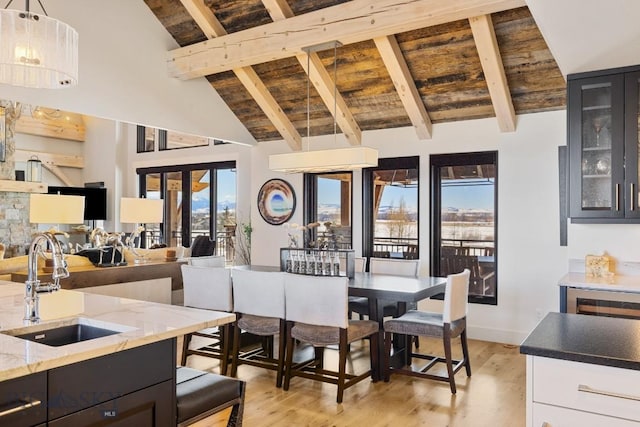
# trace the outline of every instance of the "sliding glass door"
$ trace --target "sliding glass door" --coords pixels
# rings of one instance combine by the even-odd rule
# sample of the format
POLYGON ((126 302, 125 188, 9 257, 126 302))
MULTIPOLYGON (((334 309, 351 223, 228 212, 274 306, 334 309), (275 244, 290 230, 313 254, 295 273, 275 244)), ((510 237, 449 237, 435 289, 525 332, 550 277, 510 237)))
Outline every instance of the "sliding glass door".
POLYGON ((148 244, 163 242, 169 246, 181 246, 190 247, 195 237, 203 235, 216 241, 216 253, 225 256, 230 263, 235 257, 234 249, 236 218, 236 178, 235 161, 215 163, 141 168, 137 170, 140 180, 140 195, 149 198, 161 198, 165 200, 164 220, 157 233, 148 233, 152 236, 162 236, 161 240, 156 238, 154 242, 147 240, 148 244))

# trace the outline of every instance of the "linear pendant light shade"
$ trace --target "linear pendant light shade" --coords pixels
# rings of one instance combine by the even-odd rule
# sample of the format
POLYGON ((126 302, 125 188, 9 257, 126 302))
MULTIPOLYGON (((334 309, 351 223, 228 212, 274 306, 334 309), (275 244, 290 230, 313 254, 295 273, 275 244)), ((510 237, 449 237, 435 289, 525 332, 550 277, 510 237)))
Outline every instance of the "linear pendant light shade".
POLYGON ((377 150, 367 147, 348 147, 347 148, 288 153, 269 156, 269 168, 273 171, 288 173, 295 173, 310 172, 314 173, 349 170, 371 167, 376 167, 378 164, 378 154, 377 150))
POLYGON ((42 194, 34 193, 30 195, 29 218, 30 223, 37 224, 82 224, 84 221, 85 196, 77 196, 53 194, 42 194))
POLYGON ((44 15, 12 9, 0 9, 0 82, 11 85, 38 88, 63 88, 77 85, 78 79, 78 33, 70 26, 62 22, 44 15))

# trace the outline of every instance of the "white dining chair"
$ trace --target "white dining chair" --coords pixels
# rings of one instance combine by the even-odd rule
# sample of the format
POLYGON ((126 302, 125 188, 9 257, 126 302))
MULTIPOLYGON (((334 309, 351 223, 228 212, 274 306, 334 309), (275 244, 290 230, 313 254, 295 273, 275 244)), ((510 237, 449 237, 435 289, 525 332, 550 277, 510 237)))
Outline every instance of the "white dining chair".
MULTIPOLYGON (((189 307, 210 310, 229 312, 233 312, 232 282, 229 269, 217 267, 209 267, 186 265, 181 265, 184 293, 184 306, 189 307)), ((181 362, 182 366, 186 366, 188 356, 193 355, 216 358, 220 360, 220 374, 226 374, 231 344, 231 330, 232 324, 227 324, 220 327, 195 332, 184 336, 181 362), (189 348, 193 335, 214 340, 212 343, 198 348, 189 348)))
POLYGON ((470 271, 466 269, 462 272, 457 274, 452 274, 447 277, 443 309, 443 313, 436 313, 412 310, 399 317, 384 322, 385 342, 385 381, 389 381, 390 375, 395 373, 449 382, 451 393, 456 394, 455 374, 464 366, 468 377, 472 375, 468 351, 466 325, 470 271), (407 336, 429 336, 443 339, 444 356, 428 355, 413 352, 410 346, 405 350, 409 352, 406 366, 399 368, 390 367, 390 357, 392 341, 392 334, 401 334, 407 336), (460 336, 463 357, 459 360, 452 360, 451 339, 460 336), (447 375, 432 374, 427 372, 438 363, 445 363, 447 370, 447 375), (416 370, 412 369, 411 358, 417 358, 429 361, 425 367, 416 370))
POLYGON ((285 274, 285 297, 287 332, 284 390, 288 390, 292 377, 301 377, 338 385, 337 402, 341 404, 345 389, 371 376, 374 381, 378 378, 377 367, 379 326, 377 322, 369 320, 349 320, 347 315, 348 277, 321 277, 285 274), (316 358, 306 363, 293 363, 294 346, 296 341, 313 345, 317 349, 323 349, 327 346, 338 345, 339 358, 337 371, 328 369, 323 365, 323 351, 316 352, 316 358), (360 374, 346 372, 346 365, 349 343, 366 338, 370 337, 370 369, 360 374))
POLYGON ((276 386, 281 388, 282 384, 285 352, 285 301, 284 278, 285 272, 270 272, 234 269, 232 273, 234 308, 237 318, 233 341, 231 376, 236 377, 238 364, 246 364, 276 371, 276 386), (274 357, 273 346, 262 347, 241 353, 240 344, 240 336, 241 330, 252 334, 278 341, 277 353, 274 357))

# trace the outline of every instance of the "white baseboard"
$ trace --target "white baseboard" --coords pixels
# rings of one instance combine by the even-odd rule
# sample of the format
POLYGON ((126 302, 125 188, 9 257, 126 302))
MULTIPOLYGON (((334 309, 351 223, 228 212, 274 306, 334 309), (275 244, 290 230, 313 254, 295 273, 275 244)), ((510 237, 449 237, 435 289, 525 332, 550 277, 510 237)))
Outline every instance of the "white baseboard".
POLYGON ((480 327, 471 325, 468 325, 468 330, 467 335, 469 339, 501 343, 513 345, 520 345, 524 340, 530 331, 518 331, 498 329, 480 327))

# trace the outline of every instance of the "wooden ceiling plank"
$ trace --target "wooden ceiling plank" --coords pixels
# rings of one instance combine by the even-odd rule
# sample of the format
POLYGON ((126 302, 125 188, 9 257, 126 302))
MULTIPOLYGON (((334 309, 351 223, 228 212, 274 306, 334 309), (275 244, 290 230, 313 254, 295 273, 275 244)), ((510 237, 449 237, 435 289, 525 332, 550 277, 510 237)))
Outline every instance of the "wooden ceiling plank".
POLYGON ((83 118, 79 114, 56 110, 52 110, 57 117, 53 118, 47 117, 42 107, 38 107, 29 114, 23 113, 16 122, 15 132, 34 135, 80 142, 84 142, 86 138, 86 129, 83 118))
MULTIPOLYGON (((352 113, 348 107, 343 97, 335 89, 336 82, 334 82, 316 52, 310 52, 308 58, 306 54, 295 55, 305 71, 328 109, 334 117, 338 126, 339 126, 350 145, 361 145, 362 136, 362 132, 352 113), (309 67, 307 70, 307 63, 309 67)), ((294 14, 286 0, 261 0, 274 22, 292 18, 294 14)))
POLYGON ((397 92, 408 115, 415 129, 419 139, 430 139, 432 136, 432 123, 425 106, 416 86, 405 59, 396 39, 394 35, 374 38, 374 42, 389 73, 397 92))
POLYGON ((35 156, 45 165, 51 165, 61 167, 77 168, 80 169, 84 168, 84 162, 83 157, 79 156, 58 154, 38 151, 15 149, 14 160, 20 162, 25 162, 35 156))
POLYGON ((209 39, 221 36, 226 34, 226 31, 222 25, 212 12, 209 7, 204 4, 204 0, 180 0, 182 4, 190 15, 194 19, 196 23, 209 39))
MULTIPOLYGON (((300 135, 277 102, 273 97, 257 74, 250 66, 234 68, 233 71, 238 78, 293 151, 300 151, 302 147, 302 140, 300 135)), ((212 12, 205 4, 203 0, 180 0, 183 5, 191 15, 198 25, 209 39, 215 40, 216 37, 221 37, 226 35, 226 31, 212 12)))
POLYGON ((287 117, 260 78, 252 67, 244 67, 242 68, 233 70, 236 75, 276 128, 288 144, 292 150, 297 151, 301 150, 302 146, 301 136, 287 117))
POLYGON ((173 50, 167 53, 168 75, 182 79, 189 79, 298 55, 306 47, 337 40, 344 44, 348 44, 440 24, 519 7, 526 6, 525 0, 407 0, 400 2, 396 0, 355 0, 345 3, 264 25, 237 32, 173 50))
POLYGON ((505 72, 490 14, 469 18, 472 31, 489 91, 492 101, 499 127, 502 132, 513 132, 516 128, 516 117, 512 99, 508 85, 505 72))

